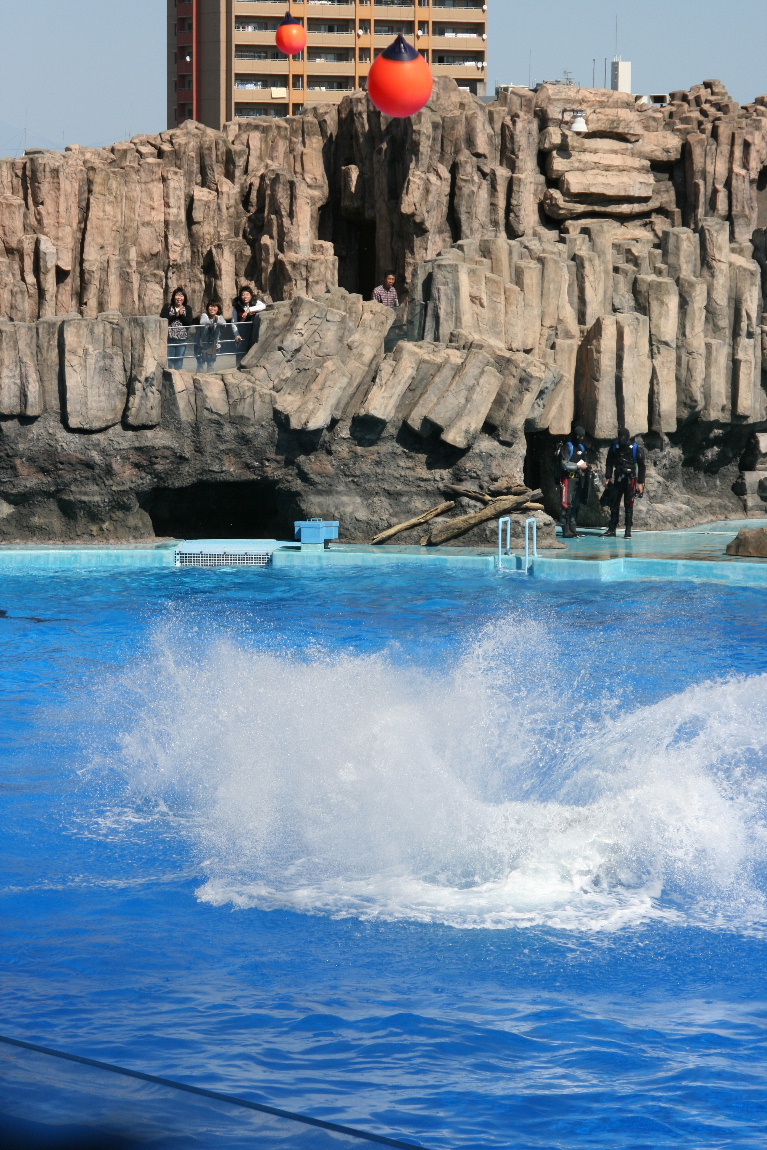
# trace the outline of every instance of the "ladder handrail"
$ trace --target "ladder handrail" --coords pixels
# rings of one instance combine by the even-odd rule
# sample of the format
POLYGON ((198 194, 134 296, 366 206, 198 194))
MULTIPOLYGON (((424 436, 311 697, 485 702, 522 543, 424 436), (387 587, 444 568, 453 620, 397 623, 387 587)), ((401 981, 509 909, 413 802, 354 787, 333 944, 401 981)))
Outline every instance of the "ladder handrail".
POLYGON ((506 554, 510 554, 511 548, 512 523, 511 516, 505 516, 498 519, 498 567, 501 568, 502 562, 502 533, 503 525, 506 525, 506 554))
POLYGON ((537 545, 537 521, 535 517, 528 517, 525 522, 525 571, 527 572, 530 564, 529 551, 529 529, 532 524, 532 540, 533 550, 532 554, 534 559, 538 558, 537 545))

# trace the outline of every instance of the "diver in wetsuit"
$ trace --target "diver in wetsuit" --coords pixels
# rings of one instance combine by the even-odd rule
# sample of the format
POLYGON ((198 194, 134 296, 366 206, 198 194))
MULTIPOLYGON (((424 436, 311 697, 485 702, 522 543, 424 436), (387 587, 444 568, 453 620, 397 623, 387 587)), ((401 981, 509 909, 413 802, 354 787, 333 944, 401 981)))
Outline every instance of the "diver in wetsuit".
POLYGON ((563 538, 578 538, 577 525, 577 515, 581 504, 587 502, 590 466, 586 460, 586 448, 584 444, 585 428, 575 425, 571 434, 560 446, 557 453, 560 472, 559 484, 562 507, 563 538))
POLYGON ((628 429, 623 428, 618 430, 618 437, 607 453, 605 475, 607 486, 605 494, 611 509, 610 523, 604 537, 615 537, 619 521, 621 500, 623 500, 625 513, 625 538, 631 538, 632 533, 633 511, 635 496, 643 497, 646 471, 646 453, 644 447, 636 442, 632 443, 628 429))

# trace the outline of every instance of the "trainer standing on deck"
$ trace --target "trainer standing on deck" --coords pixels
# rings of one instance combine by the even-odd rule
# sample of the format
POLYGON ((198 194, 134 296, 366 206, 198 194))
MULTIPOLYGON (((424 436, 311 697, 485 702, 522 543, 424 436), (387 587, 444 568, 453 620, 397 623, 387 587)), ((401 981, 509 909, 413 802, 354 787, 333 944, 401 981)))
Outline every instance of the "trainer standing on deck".
POLYGON ((590 466, 586 459, 585 430, 582 426, 574 426, 571 435, 561 443, 557 455, 560 472, 559 484, 562 509, 562 533, 564 538, 577 538, 577 516, 581 504, 587 501, 590 466))
POLYGON ((625 513, 625 538, 630 538, 632 533, 633 511, 635 496, 643 497, 646 472, 646 453, 644 447, 636 442, 632 443, 629 431, 622 427, 618 432, 618 437, 608 451, 605 472, 607 487, 605 493, 611 509, 611 518, 605 536, 615 537, 619 521, 621 500, 623 500, 625 513))
POLYGON ((391 308, 399 308, 399 303, 398 296, 395 285, 396 279, 394 273, 390 272, 384 276, 383 283, 374 289, 373 296, 373 300, 391 308))

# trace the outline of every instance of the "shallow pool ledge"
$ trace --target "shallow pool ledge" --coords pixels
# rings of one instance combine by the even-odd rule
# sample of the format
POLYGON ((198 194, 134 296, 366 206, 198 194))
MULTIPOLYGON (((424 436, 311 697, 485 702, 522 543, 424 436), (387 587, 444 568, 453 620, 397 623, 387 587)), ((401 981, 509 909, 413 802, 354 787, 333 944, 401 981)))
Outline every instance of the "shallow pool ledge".
POLYGON ((51 544, 0 544, 0 570, 36 568, 54 568, 175 567, 175 553, 179 540, 154 544, 117 544, 108 546, 51 544))
POLYGON ((767 587, 767 564, 761 561, 729 561, 658 559, 625 557, 602 560, 554 559, 539 557, 533 561, 529 574, 536 579, 559 581, 587 580, 592 581, 672 580, 716 582, 739 586, 767 587))
MULTIPOLYGON (((410 545, 376 547, 366 544, 332 544, 329 548, 276 540, 165 540, 157 543, 72 546, 59 544, 0 544, 0 571, 27 570, 31 568, 176 568, 184 567, 181 555, 203 557, 216 562, 198 564, 223 569, 246 565, 241 560, 257 550, 260 565, 308 572, 322 569, 421 564, 433 569, 462 569, 486 573, 498 572, 503 577, 557 581, 598 581, 680 580, 696 582, 717 582, 734 586, 767 587, 767 560, 724 557, 719 544, 710 556, 698 553, 697 557, 625 555, 598 557, 556 551, 532 559, 527 570, 522 554, 504 555, 499 566, 497 552, 485 547, 428 549, 410 545), (230 565, 220 560, 228 553, 238 556, 230 565)), ((674 543, 672 537, 694 534, 698 542, 703 534, 722 537, 723 531, 699 528, 691 532, 652 532, 653 545, 665 535, 670 550, 674 543)), ((582 546, 591 546, 585 539, 582 546)))

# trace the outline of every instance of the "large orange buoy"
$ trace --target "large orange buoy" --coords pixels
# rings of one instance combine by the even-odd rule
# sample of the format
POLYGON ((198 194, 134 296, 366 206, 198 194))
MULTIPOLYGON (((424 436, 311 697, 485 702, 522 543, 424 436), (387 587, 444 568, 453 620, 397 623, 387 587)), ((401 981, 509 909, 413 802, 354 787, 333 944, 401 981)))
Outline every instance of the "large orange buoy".
POLYGON ((427 60, 400 34, 397 38, 374 62, 369 73, 367 91, 372 101, 379 110, 388 116, 401 118, 411 116, 422 109, 430 97, 433 86, 433 76, 427 60))
POLYGON ((286 55, 295 55, 303 51, 307 42, 307 32, 299 19, 291 15, 288 10, 276 33, 276 45, 281 52, 286 55))

